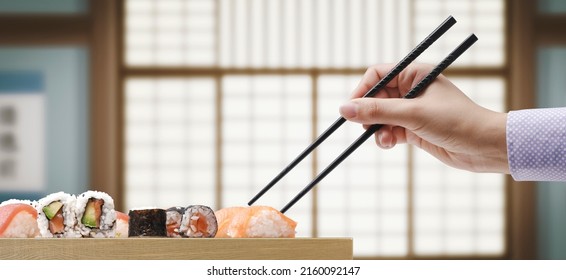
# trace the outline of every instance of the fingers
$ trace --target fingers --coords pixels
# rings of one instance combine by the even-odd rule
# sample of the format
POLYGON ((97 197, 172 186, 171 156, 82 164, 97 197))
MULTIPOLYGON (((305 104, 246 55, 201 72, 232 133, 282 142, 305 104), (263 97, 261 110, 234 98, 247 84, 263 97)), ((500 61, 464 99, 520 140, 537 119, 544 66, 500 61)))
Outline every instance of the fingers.
POLYGON ((384 126, 375 134, 375 138, 376 144, 380 147, 384 149, 389 149, 394 147, 394 145, 407 143, 406 132, 404 128, 397 126, 384 126))
MULTIPOLYGON (((415 99, 405 99, 401 98, 415 85, 427 75, 434 66, 426 64, 411 64, 398 75, 389 82, 385 88, 372 98, 361 98, 385 76, 389 73, 394 66, 393 64, 380 64, 368 68, 359 84, 352 94, 352 100, 342 105, 339 110, 341 115, 348 120, 364 124, 365 129, 372 124, 382 124, 385 126, 375 133, 375 140, 377 145, 383 148, 391 148, 400 143, 415 142, 414 131, 423 126, 427 115, 426 105, 415 103, 415 99)), ((437 79, 442 80, 442 75, 437 79)))
POLYGON ((401 126, 407 128, 411 128, 416 126, 415 121, 419 118, 415 118, 415 113, 416 107, 411 100, 396 98, 358 98, 347 102, 340 107, 339 112, 345 119, 363 124, 380 124, 397 126, 401 126))
POLYGON ((394 66, 394 64, 380 64, 371 67, 367 69, 358 85, 354 90, 350 98, 358 98, 362 97, 383 78, 394 66))
POLYGON ((392 127, 390 126, 384 126, 375 134, 376 144, 380 147, 384 149, 388 149, 394 147, 396 143, 395 138, 395 137, 392 132, 392 127))
MULTIPOLYGON (((375 97, 399 97, 400 93, 406 93, 419 81, 428 74, 433 67, 432 65, 422 64, 411 64, 397 76, 388 83, 386 87, 386 93, 381 92, 375 97)), ((362 97, 384 77, 388 74, 395 65, 393 64, 379 64, 370 67, 367 69, 358 85, 350 97, 353 99, 362 97)))

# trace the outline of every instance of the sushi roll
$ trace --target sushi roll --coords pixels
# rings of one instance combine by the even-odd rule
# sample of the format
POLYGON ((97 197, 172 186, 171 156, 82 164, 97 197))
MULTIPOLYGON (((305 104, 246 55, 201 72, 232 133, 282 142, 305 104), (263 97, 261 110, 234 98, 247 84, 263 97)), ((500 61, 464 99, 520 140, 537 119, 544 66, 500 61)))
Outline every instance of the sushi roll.
POLYGON ((226 238, 290 238, 295 237, 295 231, 297 223, 272 207, 266 206, 252 206, 248 207, 230 207, 219 210, 215 213, 218 220, 218 231, 215 237, 226 238))
POLYGON ((147 209, 140 209, 130 210, 128 214, 129 218, 128 237, 167 237, 166 222, 166 212, 164 209, 152 208, 147 209))
POLYGON ((77 229, 83 237, 106 238, 110 238, 115 236, 116 215, 114 208, 114 202, 111 196, 106 193, 98 191, 87 191, 76 197, 75 209, 77 225, 77 229))
POLYGON ((128 237, 129 217, 128 215, 122 212, 118 211, 116 211, 116 221, 115 238, 126 238, 128 237))
POLYGON ((170 237, 178 238, 182 237, 180 230, 182 219, 185 212, 185 208, 184 207, 180 207, 176 206, 178 207, 172 207, 167 209, 166 212, 166 220, 167 236, 170 237))
POLYGON ((192 205, 187 207, 183 215, 180 229, 180 233, 185 237, 194 238, 206 238, 215 237, 218 227, 217 220, 214 211, 210 208, 206 206, 202 205, 192 205))
POLYGON ((58 237, 56 238, 68 237, 73 238, 82 236, 75 230, 76 224, 75 208, 76 196, 62 192, 56 192, 48 195, 37 202, 36 207, 38 215, 37 221, 41 237, 58 237))
POLYGON ((33 202, 28 200, 21 200, 11 199, 0 204, 0 238, 33 238, 39 236, 39 230, 37 222, 37 212, 33 202))

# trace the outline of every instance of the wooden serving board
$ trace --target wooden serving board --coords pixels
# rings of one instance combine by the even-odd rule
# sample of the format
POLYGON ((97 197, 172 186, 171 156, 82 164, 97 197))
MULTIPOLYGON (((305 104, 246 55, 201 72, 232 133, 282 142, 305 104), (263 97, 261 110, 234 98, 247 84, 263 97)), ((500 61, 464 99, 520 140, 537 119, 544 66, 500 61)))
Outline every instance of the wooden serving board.
POLYGON ((190 259, 215 260, 311 260, 353 259, 353 240, 349 238, 240 238, 236 239, 212 238, 193 239, 185 238, 138 238, 86 239, 25 239, 7 238, 0 240, 0 259, 9 260, 43 259, 48 260, 145 260, 149 259, 160 260, 186 260, 190 259))

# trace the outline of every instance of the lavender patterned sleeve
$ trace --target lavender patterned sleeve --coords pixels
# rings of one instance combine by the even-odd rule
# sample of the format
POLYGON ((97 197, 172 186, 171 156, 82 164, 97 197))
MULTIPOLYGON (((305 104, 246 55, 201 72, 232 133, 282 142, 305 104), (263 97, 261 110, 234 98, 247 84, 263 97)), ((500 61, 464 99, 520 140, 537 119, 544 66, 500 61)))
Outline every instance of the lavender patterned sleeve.
POLYGON ((511 174, 514 179, 518 181, 566 181, 566 107, 563 108, 533 109, 514 111, 509 112, 507 122, 507 129, 506 133, 509 164, 511 174))

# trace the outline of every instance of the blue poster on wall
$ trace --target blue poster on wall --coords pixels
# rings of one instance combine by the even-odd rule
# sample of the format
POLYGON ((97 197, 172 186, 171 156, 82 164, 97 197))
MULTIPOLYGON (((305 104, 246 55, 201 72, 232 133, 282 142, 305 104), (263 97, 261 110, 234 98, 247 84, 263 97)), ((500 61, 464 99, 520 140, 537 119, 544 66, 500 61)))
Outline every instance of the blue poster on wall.
POLYGON ((43 74, 38 71, 0 71, 0 191, 31 192, 42 191, 46 184, 45 165, 45 100, 43 74))

